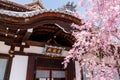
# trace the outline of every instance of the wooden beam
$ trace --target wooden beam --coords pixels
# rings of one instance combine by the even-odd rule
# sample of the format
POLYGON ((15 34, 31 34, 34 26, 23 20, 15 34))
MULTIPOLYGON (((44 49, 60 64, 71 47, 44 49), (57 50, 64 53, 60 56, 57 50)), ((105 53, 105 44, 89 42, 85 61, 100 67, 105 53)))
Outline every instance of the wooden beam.
POLYGON ((22 42, 26 42, 24 41, 28 40, 32 33, 30 32, 26 32, 26 33, 23 38, 22 42))
POLYGON ((39 46, 44 47, 46 43, 47 42, 40 42, 28 40, 27 39, 26 43, 31 46, 39 46))
POLYGON ((14 33, 9 32, 8 30, 0 29, 0 33, 1 35, 5 35, 14 36, 14 33))

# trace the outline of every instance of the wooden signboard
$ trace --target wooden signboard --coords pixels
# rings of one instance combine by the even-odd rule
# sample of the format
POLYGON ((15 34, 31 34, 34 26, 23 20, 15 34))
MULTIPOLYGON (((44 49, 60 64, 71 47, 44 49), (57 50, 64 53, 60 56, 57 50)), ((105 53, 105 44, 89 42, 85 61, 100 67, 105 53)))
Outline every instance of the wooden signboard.
POLYGON ((43 51, 44 54, 57 55, 61 55, 64 49, 65 48, 55 46, 45 45, 44 52, 43 51))

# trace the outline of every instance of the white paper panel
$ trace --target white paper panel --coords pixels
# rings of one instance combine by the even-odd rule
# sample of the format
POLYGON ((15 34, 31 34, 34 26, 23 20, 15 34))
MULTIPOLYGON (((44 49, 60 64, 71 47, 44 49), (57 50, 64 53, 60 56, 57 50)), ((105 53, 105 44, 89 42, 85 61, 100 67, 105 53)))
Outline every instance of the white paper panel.
POLYGON ((50 71, 48 70, 37 70, 36 73, 36 78, 48 78, 50 75, 50 71))
POLYGON ((7 63, 7 59, 0 59, 0 80, 3 80, 6 68, 7 63))
POLYGON ((65 78, 65 71, 52 71, 52 77, 55 78, 65 78))

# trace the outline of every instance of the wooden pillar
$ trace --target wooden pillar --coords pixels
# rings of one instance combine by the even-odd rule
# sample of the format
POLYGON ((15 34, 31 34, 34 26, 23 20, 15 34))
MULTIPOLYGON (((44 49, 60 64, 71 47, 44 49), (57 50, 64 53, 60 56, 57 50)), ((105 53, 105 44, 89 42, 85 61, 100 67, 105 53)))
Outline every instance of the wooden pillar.
POLYGON ((35 67, 36 69, 35 64, 36 57, 34 56, 29 56, 28 63, 28 68, 27 73, 26 80, 34 80, 35 78, 35 67))
POLYGON ((73 80, 75 77, 75 65, 74 61, 70 61, 69 65, 68 63, 67 72, 67 80, 73 80))

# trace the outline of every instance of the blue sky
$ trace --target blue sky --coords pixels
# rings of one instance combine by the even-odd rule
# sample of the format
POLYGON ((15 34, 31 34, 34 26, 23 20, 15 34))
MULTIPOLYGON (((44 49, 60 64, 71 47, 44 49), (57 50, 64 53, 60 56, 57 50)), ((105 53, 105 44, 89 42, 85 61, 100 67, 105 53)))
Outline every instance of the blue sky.
MULTIPOLYGON (((48 9, 54 9, 60 7, 65 4, 69 1, 74 2, 76 4, 77 4, 79 0, 42 0, 43 5, 48 9)), ((31 3, 33 0, 11 0, 18 3, 23 4, 31 3)))

